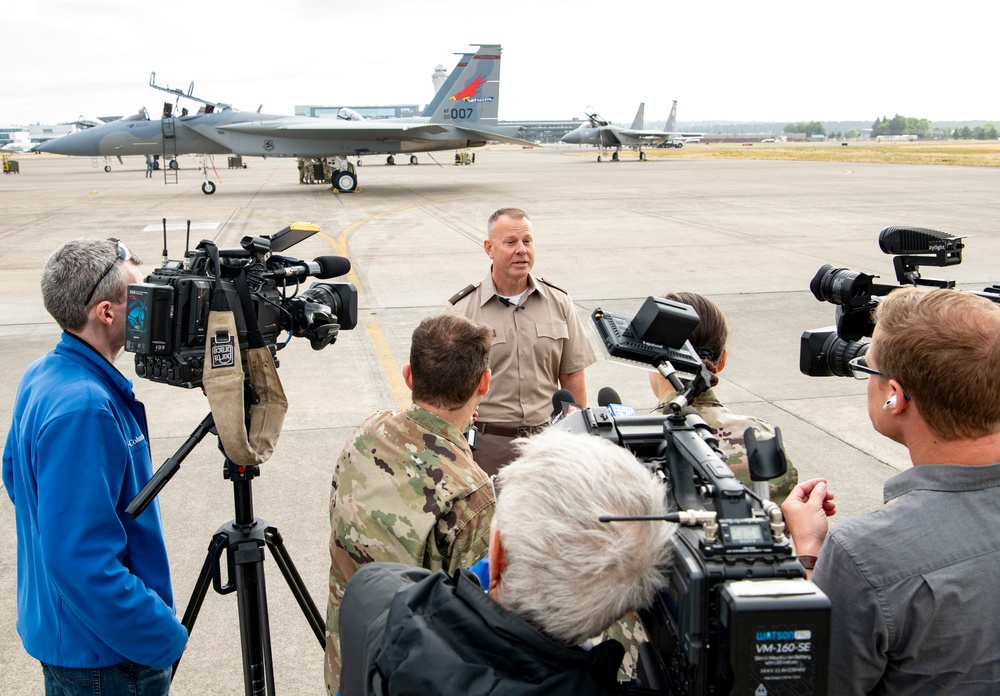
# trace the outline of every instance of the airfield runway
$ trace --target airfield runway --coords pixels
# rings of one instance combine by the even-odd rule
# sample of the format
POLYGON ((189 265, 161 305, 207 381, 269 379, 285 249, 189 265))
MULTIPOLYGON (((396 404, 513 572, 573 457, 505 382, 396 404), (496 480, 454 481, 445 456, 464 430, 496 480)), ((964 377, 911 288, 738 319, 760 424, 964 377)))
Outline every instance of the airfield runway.
MULTIPOLYGON (((48 254, 63 241, 76 236, 118 237, 141 255, 148 270, 160 264, 163 246, 161 223, 198 225, 191 237, 234 248, 245 235, 271 234, 293 221, 316 222, 323 232, 287 252, 302 259, 338 252, 350 257, 361 300, 359 326, 319 353, 297 338, 280 355, 280 373, 290 403, 282 438, 255 485, 255 513, 278 528, 306 584, 324 615, 327 589, 329 482, 337 455, 353 427, 375 411, 407 405, 409 398, 398 372, 407 359, 410 332, 421 317, 441 310, 447 297, 485 274, 489 262, 482 248, 486 219, 495 208, 517 205, 531 214, 536 233, 536 272, 569 291, 584 321, 595 307, 633 314, 646 296, 669 289, 693 290, 713 298, 731 321, 730 357, 717 392, 730 407, 781 426, 787 451, 803 477, 828 476, 843 519, 878 507, 884 480, 910 465, 903 449, 872 432, 865 410, 865 383, 843 378, 808 378, 797 370, 801 331, 834 323, 834 306, 814 300, 808 283, 822 263, 878 272, 884 282, 894 282, 891 259, 878 250, 877 235, 886 225, 911 224, 969 236, 963 265, 947 269, 924 267, 925 277, 955 278, 961 288, 978 290, 1000 280, 1000 237, 995 232, 1000 215, 996 168, 670 159, 597 163, 593 154, 564 149, 479 150, 474 166, 454 166, 450 154, 420 155, 421 165, 388 167, 372 156, 359 171, 361 194, 334 194, 325 186, 298 185, 295 160, 246 159, 247 169, 227 170, 220 156, 218 193, 203 196, 194 158, 182 158, 178 184, 165 185, 161 171, 146 179, 140 157, 105 173, 102 160, 20 156, 21 173, 0 177, 2 395, 0 421, 8 427, 15 390, 26 366, 56 343, 59 332, 40 302, 39 276, 48 254)), ((221 457, 210 437, 191 454, 160 496, 179 612, 183 612, 215 530, 234 516, 231 485, 222 478, 221 457)), ((209 592, 174 682, 173 694, 242 694, 243 684, 236 598, 209 592)), ((286 694, 323 694, 322 652, 272 560, 267 560, 267 579, 277 690, 286 694)), ((16 559, 13 506, 3 494, 0 510, 0 694, 41 693, 41 670, 24 652, 16 633, 16 559)), ((148 409, 154 466, 172 455, 209 410, 202 394, 136 379, 135 390, 148 409)), ((586 373, 591 400, 603 386, 612 386, 639 411, 655 406, 643 370, 602 359, 586 373)), ((183 232, 168 237, 171 258, 183 253, 183 232)), ((124 353, 117 365, 132 376, 132 356, 124 353)))

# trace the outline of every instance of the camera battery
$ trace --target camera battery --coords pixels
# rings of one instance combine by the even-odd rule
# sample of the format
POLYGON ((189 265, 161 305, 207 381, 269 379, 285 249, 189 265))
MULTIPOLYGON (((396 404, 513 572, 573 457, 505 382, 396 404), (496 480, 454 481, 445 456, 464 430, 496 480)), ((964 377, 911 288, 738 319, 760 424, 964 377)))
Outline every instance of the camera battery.
POLYGON ((173 349, 171 338, 171 326, 174 290, 170 285, 146 283, 128 285, 126 321, 126 351, 147 355, 169 355, 173 349))
POLYGON ((719 647, 720 671, 727 672, 725 681, 733 686, 725 693, 740 694, 765 694, 769 696, 798 696, 802 694, 825 695, 827 690, 830 620, 830 602, 824 593, 811 582, 799 579, 729 581, 720 588, 720 636, 719 647))
POLYGON ((677 349, 681 349, 701 320, 692 306, 656 297, 650 296, 644 302, 631 322, 632 331, 641 340, 677 349))

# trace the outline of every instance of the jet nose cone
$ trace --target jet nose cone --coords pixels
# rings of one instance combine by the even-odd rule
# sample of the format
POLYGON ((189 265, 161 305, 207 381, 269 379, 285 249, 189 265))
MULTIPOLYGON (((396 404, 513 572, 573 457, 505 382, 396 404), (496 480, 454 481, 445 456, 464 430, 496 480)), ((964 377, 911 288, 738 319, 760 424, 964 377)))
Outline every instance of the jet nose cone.
POLYGON ((83 130, 79 132, 70 133, 38 145, 36 149, 39 152, 75 156, 94 156, 94 146, 93 137, 83 130))
POLYGON ((580 144, 581 140, 581 135, 578 130, 573 130, 563 136, 560 140, 560 142, 570 144, 580 144))

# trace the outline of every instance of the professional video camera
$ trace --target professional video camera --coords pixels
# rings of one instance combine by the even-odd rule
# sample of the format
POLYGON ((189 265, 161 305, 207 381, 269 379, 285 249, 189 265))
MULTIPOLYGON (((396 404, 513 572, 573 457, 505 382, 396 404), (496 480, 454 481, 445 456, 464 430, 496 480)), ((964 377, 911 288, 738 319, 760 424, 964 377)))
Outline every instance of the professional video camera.
MULTIPOLYGON (((863 339, 871 336, 874 329, 873 310, 885 295, 903 286, 925 286, 954 289, 956 281, 922 278, 919 269, 921 265, 946 267, 961 264, 964 245, 961 237, 926 228, 891 226, 880 231, 878 242, 882 252, 892 255, 898 286, 872 282, 879 276, 825 264, 817 272, 810 283, 810 289, 817 300, 836 304, 836 325, 804 331, 800 344, 800 372, 810 376, 852 376, 849 361, 867 352, 869 343, 863 339)), ((977 294, 1000 303, 1000 286, 994 285, 977 294)))
MULTIPOLYGON (((667 415, 617 416, 611 406, 578 410, 555 420, 553 427, 604 437, 628 450, 668 484, 668 520, 681 523, 673 542, 674 560, 667 586, 659 592, 652 605, 639 611, 650 642, 640 647, 639 675, 642 687, 664 694, 826 694, 828 664, 830 605, 826 596, 805 577, 805 571, 794 555, 779 506, 743 487, 726 465, 710 427, 687 407, 710 386, 712 375, 687 340, 700 320, 691 306, 649 296, 634 318, 597 309, 591 317, 610 356, 654 367, 675 386, 677 397, 670 402, 667 415)), ((757 440, 751 428, 745 434, 752 480, 765 481, 783 474, 787 467, 779 431, 769 440, 757 440)), ((634 519, 607 517, 607 521, 634 519)))
POLYGON ((212 242, 203 241, 181 261, 166 260, 166 223, 164 219, 164 264, 149 275, 145 282, 128 286, 126 351, 134 352, 137 376, 189 389, 202 385, 208 319, 215 290, 221 291, 235 318, 245 370, 249 328, 256 326, 272 355, 287 343, 275 344, 280 332, 309 339, 315 351, 335 342, 339 329, 352 330, 357 323, 357 291, 353 283, 316 283, 299 295, 300 280, 310 276, 326 279, 344 275, 351 269, 348 258, 323 255, 312 262, 276 255, 319 231, 318 226, 296 222, 271 236, 243 237, 239 249, 218 249, 212 242))

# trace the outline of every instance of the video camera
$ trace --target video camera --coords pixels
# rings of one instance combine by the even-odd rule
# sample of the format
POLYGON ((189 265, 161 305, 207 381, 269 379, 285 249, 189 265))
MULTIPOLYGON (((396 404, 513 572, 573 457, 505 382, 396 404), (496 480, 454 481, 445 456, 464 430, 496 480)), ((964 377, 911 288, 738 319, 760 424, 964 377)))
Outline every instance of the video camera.
MULTIPOLYGON (((879 276, 824 264, 810 281, 810 289, 817 300, 837 305, 835 326, 806 330, 800 338, 800 372, 810 376, 852 376, 849 361, 867 352, 870 343, 861 339, 871 336, 875 326, 873 312, 882 298, 894 290, 908 285, 944 288, 955 288, 955 281, 923 278, 919 270, 921 265, 945 267, 961 264, 963 246, 962 237, 926 228, 891 226, 880 231, 878 242, 883 253, 894 255, 893 262, 898 285, 879 284, 872 281, 879 276)), ((977 294, 1000 303, 1000 286, 994 285, 977 294)))
POLYGON ((300 279, 312 276, 324 279, 345 275, 350 269, 349 259, 329 255, 307 262, 276 254, 315 234, 320 228, 308 223, 294 223, 271 236, 244 236, 238 249, 217 249, 212 242, 203 241, 181 261, 166 260, 166 223, 164 219, 164 263, 141 283, 128 285, 125 350, 134 353, 137 376, 189 389, 202 385, 207 327, 214 292, 221 292, 234 315, 246 373, 248 327, 256 326, 273 357, 293 336, 306 337, 317 351, 335 342, 339 329, 352 330, 357 322, 357 291, 353 283, 316 283, 299 295, 300 279), (284 343, 277 345, 277 339, 282 330, 290 334, 284 343))
MULTIPOLYGON (((640 647, 639 678, 642 688, 664 694, 826 694, 828 662, 830 607, 829 599, 805 577, 805 571, 794 555, 779 506, 746 490, 726 465, 710 427, 687 407, 711 385, 712 375, 687 340, 700 320, 691 306, 649 296, 633 319, 597 308, 591 316, 605 348, 612 357, 654 367, 673 384, 678 396, 670 402, 667 415, 615 416, 609 408, 587 408, 556 419, 552 427, 603 437, 629 450, 668 485, 668 520, 681 523, 673 542, 673 562, 667 585, 658 593, 652 605, 639 611, 650 642, 640 647)), ((765 481, 783 474, 787 467, 779 430, 772 439, 758 441, 752 428, 745 434, 752 480, 765 481)), ((608 517, 607 521, 632 519, 608 517)))

